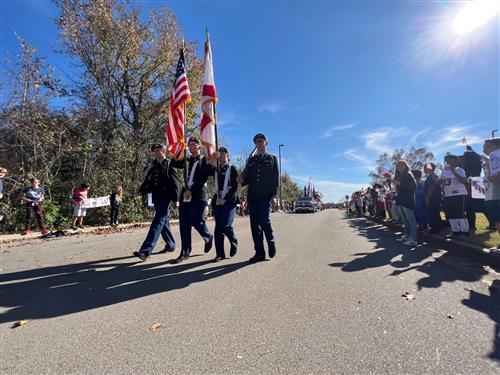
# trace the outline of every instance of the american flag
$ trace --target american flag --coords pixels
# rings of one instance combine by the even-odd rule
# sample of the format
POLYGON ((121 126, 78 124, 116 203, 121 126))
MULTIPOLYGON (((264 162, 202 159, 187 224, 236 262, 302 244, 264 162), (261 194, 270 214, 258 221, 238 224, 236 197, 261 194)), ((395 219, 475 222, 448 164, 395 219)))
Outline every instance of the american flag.
POLYGON ((185 149, 185 116, 184 111, 185 107, 185 103, 191 101, 191 97, 185 66, 185 60, 183 50, 181 49, 175 77, 174 87, 169 102, 169 114, 166 131, 167 145, 167 151, 177 159, 181 159, 185 149))
POLYGON ((204 50, 205 54, 204 65, 204 73, 202 81, 202 94, 201 101, 202 117, 200 125, 201 141, 204 146, 207 156, 211 156, 215 149, 215 115, 214 106, 217 102, 217 98, 214 80, 212 56, 211 48, 207 32, 207 38, 204 50))

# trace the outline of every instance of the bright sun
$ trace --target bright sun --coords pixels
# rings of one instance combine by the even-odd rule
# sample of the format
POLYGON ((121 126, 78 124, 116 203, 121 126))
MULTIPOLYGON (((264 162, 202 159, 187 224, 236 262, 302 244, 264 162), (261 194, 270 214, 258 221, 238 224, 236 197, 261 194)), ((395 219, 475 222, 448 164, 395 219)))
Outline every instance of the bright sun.
POLYGON ((459 34, 465 34, 475 29, 480 27, 496 16, 498 14, 500 1, 498 0, 473 0, 463 7, 456 16, 453 22, 453 30, 459 34))

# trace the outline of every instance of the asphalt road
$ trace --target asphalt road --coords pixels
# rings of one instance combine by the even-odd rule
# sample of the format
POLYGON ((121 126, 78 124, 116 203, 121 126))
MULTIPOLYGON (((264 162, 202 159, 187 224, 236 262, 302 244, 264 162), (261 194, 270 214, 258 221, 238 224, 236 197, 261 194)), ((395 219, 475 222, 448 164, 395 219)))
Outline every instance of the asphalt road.
MULTIPOLYGON (((254 264, 246 262, 253 254, 248 218, 238 219, 234 224, 240 243, 238 254, 232 259, 216 264, 210 262, 216 253, 203 254, 201 238, 194 232, 194 257, 177 266, 168 261, 179 254, 155 255, 142 264, 129 255, 141 245, 146 229, 105 235, 87 235, 1 246, 0 300, 1 374, 138 374, 330 374, 334 373, 377 374, 395 373, 486 374, 500 373, 500 275, 490 268, 455 257, 427 245, 411 250, 395 241, 395 237, 384 228, 346 217, 336 209, 311 214, 275 214, 272 218, 278 245, 277 257, 270 261, 254 264), (30 321, 12 329, 20 320, 30 321), (162 325, 156 329, 150 329, 155 322, 162 325)), ((178 240, 178 227, 172 227, 178 240)))

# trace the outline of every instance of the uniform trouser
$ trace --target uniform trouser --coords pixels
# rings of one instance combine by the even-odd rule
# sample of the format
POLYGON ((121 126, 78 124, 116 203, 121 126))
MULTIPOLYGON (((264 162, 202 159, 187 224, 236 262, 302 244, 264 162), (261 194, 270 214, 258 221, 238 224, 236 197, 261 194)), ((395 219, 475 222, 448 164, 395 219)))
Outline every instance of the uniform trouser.
POLYGON ((440 211, 441 205, 441 201, 433 201, 431 200, 429 205, 425 206, 427 218, 429 225, 431 229, 431 232, 437 233, 438 232, 442 229, 442 223, 440 211))
POLYGON ((119 211, 120 210, 119 207, 113 206, 111 206, 110 219, 110 224, 116 224, 118 219, 119 211))
POLYGON ((263 239, 264 233, 267 241, 268 247, 275 247, 275 241, 270 219, 271 205, 271 201, 265 201, 255 200, 253 201, 249 200, 248 204, 250 216, 250 222, 256 257, 265 257, 265 253, 263 239))
POLYGON ((232 226, 236 210, 236 206, 232 202, 227 204, 214 206, 213 211, 215 222, 215 229, 214 234, 216 253, 217 257, 225 258, 224 243, 224 236, 226 236, 230 242, 231 246, 236 246, 238 242, 236 237, 232 226))
POLYGON ((44 213, 42 205, 38 203, 27 203, 26 206, 26 222, 25 229, 28 230, 31 228, 34 215, 36 218, 38 223, 39 229, 44 229, 44 219, 43 217, 44 213))
POLYGON ((170 229, 169 220, 169 209, 171 204, 170 200, 163 201, 154 203, 155 214, 146 238, 141 247, 140 251, 151 255, 160 235, 160 233, 166 244, 166 248, 171 249, 175 249, 175 240, 170 229))
POLYGON ((181 254, 183 256, 189 256, 191 251, 192 242, 191 233, 191 227, 194 227, 202 237, 205 243, 208 243, 212 235, 209 231, 203 216, 207 203, 204 201, 192 201, 190 202, 181 202, 179 208, 179 223, 182 247, 181 254))

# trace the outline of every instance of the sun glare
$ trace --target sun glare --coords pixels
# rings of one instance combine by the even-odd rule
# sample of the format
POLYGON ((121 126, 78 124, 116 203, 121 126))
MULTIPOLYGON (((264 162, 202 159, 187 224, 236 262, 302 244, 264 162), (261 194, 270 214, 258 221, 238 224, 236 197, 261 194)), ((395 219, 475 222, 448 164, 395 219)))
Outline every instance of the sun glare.
POLYGON ((465 34, 482 26, 497 15, 499 11, 499 0, 475 0, 470 2, 461 9, 456 16, 453 22, 453 30, 459 34, 465 34))

